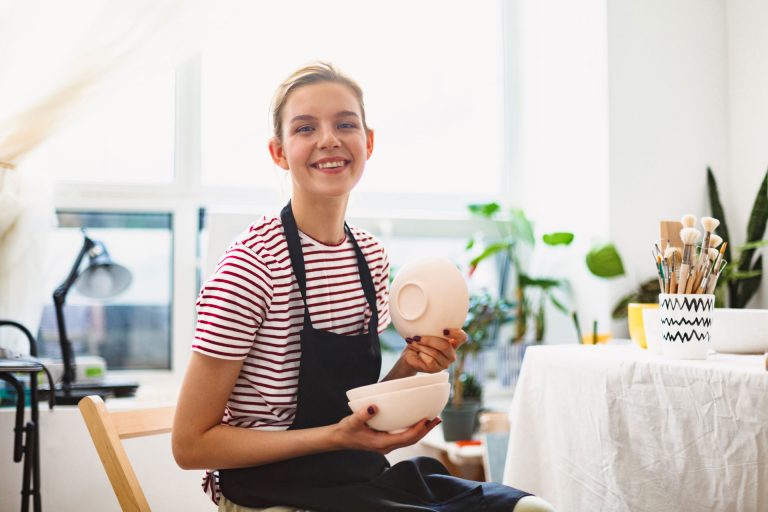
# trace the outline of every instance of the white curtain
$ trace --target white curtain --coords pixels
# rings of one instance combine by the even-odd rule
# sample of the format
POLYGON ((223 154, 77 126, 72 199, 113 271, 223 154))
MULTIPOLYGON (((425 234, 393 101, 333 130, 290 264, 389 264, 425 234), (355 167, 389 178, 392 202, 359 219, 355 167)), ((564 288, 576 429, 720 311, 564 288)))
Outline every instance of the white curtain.
MULTIPOLYGON (((237 3, 198 0, 0 0, 0 179, 0 318, 20 321, 36 334, 44 304, 54 291, 43 289, 43 271, 49 229, 55 221, 52 198, 52 184, 58 169, 25 171, 23 160, 90 100, 115 88, 125 79, 168 69, 198 51, 206 34, 215 29, 235 13, 237 3)), ((28 351, 26 339, 11 331, 0 330, 0 347, 24 353, 28 351)))

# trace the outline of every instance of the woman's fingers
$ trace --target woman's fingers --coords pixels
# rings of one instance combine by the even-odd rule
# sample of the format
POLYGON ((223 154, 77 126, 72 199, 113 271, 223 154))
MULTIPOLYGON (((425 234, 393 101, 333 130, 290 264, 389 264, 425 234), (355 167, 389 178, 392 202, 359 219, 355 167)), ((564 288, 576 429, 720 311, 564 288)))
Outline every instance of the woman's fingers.
POLYGON ((461 329, 455 328, 448 328, 443 330, 443 335, 447 338, 453 341, 453 345, 456 349, 467 341, 468 337, 467 333, 461 329))

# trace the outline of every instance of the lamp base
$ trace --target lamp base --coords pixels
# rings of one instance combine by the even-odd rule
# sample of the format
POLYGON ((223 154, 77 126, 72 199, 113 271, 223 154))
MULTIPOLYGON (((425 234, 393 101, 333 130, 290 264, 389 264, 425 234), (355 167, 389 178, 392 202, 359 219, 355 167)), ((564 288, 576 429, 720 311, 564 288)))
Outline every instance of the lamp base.
MULTIPOLYGON (((91 382, 87 383, 72 383, 68 392, 59 385, 54 389, 55 401, 56 405, 77 405, 80 400, 86 396, 93 395, 97 395, 105 400, 110 397, 118 398, 135 396, 140 383, 133 381, 124 381, 108 379, 103 382, 95 383, 91 382)), ((47 400, 50 390, 48 387, 41 387, 39 390, 41 400, 47 400)))

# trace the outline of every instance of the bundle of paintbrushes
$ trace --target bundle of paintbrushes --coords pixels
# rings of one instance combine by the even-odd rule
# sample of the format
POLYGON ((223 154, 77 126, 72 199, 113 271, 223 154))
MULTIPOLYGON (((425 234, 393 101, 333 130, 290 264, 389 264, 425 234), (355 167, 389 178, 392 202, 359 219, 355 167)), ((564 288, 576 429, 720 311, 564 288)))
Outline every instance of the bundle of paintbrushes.
POLYGON ((727 244, 722 238, 714 233, 720 222, 713 217, 702 217, 700 222, 704 233, 696 228, 696 217, 692 215, 685 215, 680 222, 665 221, 661 222, 661 239, 655 243, 652 251, 662 293, 673 294, 710 294, 714 292, 718 279, 728 262, 723 259, 727 244))

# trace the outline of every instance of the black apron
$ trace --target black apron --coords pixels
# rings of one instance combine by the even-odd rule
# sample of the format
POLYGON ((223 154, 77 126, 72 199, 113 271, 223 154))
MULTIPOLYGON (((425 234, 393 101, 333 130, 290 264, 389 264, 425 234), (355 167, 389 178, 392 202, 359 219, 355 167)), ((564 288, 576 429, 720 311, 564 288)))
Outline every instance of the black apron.
MULTIPOLYGON (((385 457, 377 452, 357 450, 340 450, 309 455, 248 468, 219 470, 219 484, 223 495, 232 502, 247 507, 291 506, 318 511, 354 511, 365 512, 388 511, 433 511, 448 512, 468 510, 511 511, 519 499, 528 494, 509 487, 454 478, 437 460, 421 457, 401 462, 391 468, 385 457)), ((312 327, 306 296, 306 274, 298 229, 289 203, 280 213, 292 265, 304 304, 303 329, 300 336, 301 350, 296 414, 289 431, 331 425, 351 414, 345 393, 349 389, 378 382, 381 361, 375 288, 366 260, 347 224, 344 228, 355 250, 362 287, 371 312, 367 333, 348 336, 317 330, 312 327)))

